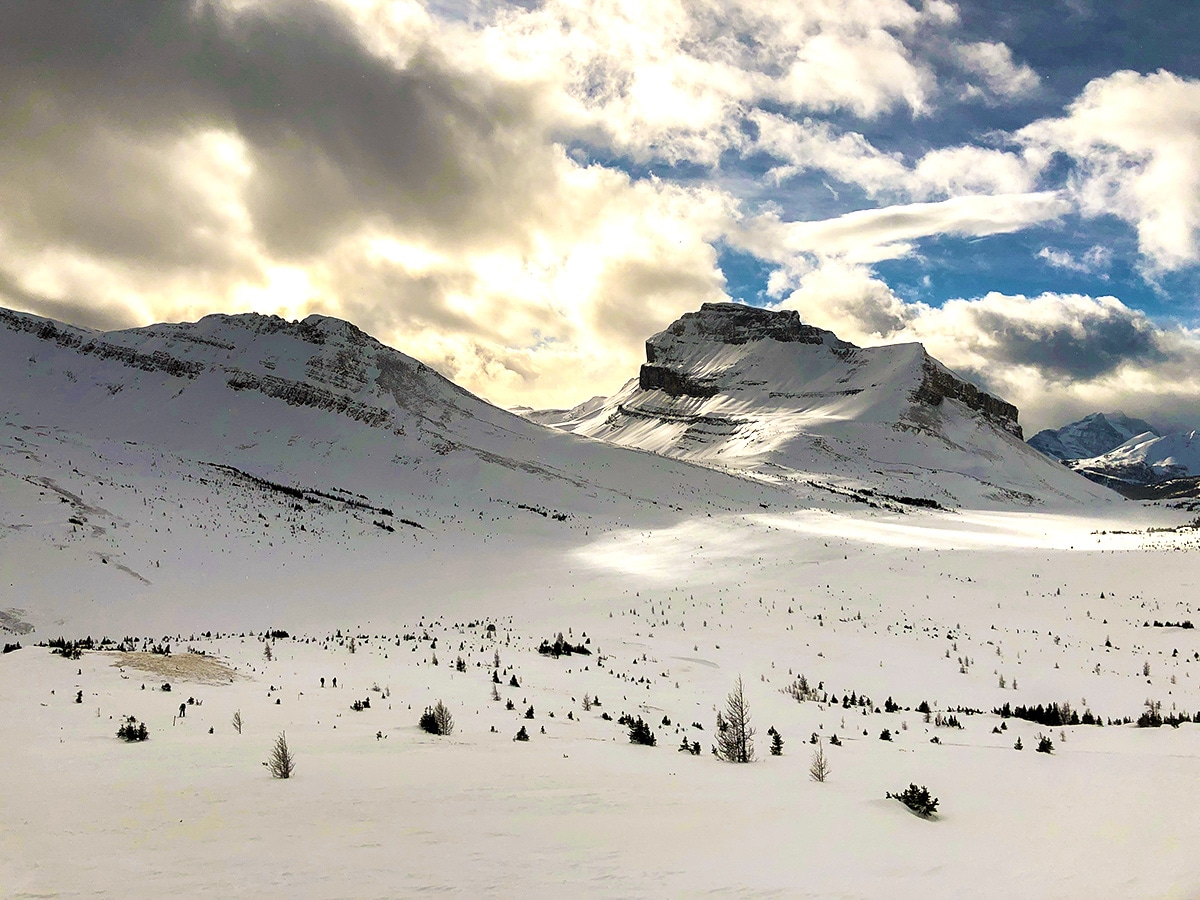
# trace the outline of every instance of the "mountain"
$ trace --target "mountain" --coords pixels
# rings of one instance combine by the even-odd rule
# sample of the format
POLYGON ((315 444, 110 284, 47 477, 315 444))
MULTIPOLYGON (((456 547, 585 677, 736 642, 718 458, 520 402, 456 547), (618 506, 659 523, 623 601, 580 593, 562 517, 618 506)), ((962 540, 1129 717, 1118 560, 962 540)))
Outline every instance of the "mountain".
POLYGON ((646 364, 618 393, 580 419, 559 424, 576 433, 778 483, 820 483, 840 489, 880 492, 948 505, 1080 502, 1110 497, 1023 444, 1017 409, 960 378, 914 343, 861 349, 828 331, 804 324, 795 311, 771 311, 738 304, 705 304, 646 341, 646 364))
MULTIPOLYGON (((391 494, 407 487, 473 483, 526 492, 529 503, 569 503, 589 510, 632 500, 652 505, 694 494, 694 469, 538 427, 469 393, 420 362, 380 343, 348 322, 313 314, 299 323, 257 314, 207 316, 195 323, 161 324, 104 334, 0 308, 0 413, 6 420, 51 425, 90 437, 146 443, 207 461, 247 466, 261 478, 353 484, 391 494)), ((715 495, 746 493, 746 483, 728 479, 713 484, 715 495)))
POLYGON ((1196 480, 1200 473, 1200 432, 1188 431, 1161 436, 1145 433, 1132 438, 1107 452, 1087 459, 1071 460, 1071 467, 1098 483, 1107 484, 1129 495, 1163 497, 1197 496, 1196 480), (1140 486, 1152 486, 1150 491, 1138 490, 1140 486))
POLYGON ((1159 436, 1160 432, 1143 420, 1129 417, 1120 412, 1110 413, 1096 413, 1056 429, 1047 429, 1039 432, 1028 440, 1029 445, 1050 457, 1061 460, 1084 459, 1099 456, 1119 446, 1134 437, 1145 434, 1159 436))

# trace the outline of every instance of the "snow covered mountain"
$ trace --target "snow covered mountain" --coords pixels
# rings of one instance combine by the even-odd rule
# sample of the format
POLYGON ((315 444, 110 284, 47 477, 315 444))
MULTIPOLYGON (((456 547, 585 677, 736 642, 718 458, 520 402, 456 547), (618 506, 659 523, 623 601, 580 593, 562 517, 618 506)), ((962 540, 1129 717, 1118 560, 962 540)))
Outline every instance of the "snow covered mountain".
POLYGON ((1148 433, 1153 436, 1159 436, 1160 432, 1143 420, 1129 417, 1120 412, 1110 413, 1096 413, 1056 429, 1046 429, 1037 433, 1027 441, 1031 446, 1054 459, 1065 460, 1084 459, 1102 455, 1135 437, 1148 433))
POLYGON ((559 426, 577 433, 779 483, 821 482, 855 490, 879 491, 952 505, 1081 501, 1110 497, 1023 444, 1017 409, 956 376, 915 343, 863 349, 837 338, 834 334, 802 323, 794 311, 775 312, 737 304, 705 304, 646 341, 647 363, 615 396, 580 419, 561 422, 559 426))
MULTIPOLYGON (((336 484, 390 496, 450 485, 443 493, 451 504, 464 484, 483 485, 529 503, 596 510, 607 504, 676 502, 696 492, 694 469, 537 427, 470 394, 421 363, 376 341, 349 323, 315 314, 298 323, 256 314, 207 316, 195 323, 164 324, 103 334, 0 308, 0 417, 70 430, 89 437, 145 443, 203 460, 249 468, 256 476, 288 482, 336 484)), ((762 491, 730 478, 707 484, 713 499, 752 501, 746 491, 762 491)))
POLYGON ((1087 459, 1072 460, 1071 465, 1077 471, 1099 480, 1113 480, 1132 484, 1147 485, 1178 479, 1200 476, 1200 432, 1189 431, 1159 436, 1149 432, 1138 435, 1107 452, 1087 459))

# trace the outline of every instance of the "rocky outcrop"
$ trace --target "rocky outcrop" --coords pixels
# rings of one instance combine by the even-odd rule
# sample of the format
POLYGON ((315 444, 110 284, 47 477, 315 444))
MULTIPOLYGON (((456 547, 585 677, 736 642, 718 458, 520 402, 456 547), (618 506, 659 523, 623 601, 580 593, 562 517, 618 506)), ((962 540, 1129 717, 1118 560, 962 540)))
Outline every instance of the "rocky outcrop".
POLYGON ((923 365, 923 381, 912 394, 913 401, 938 406, 947 398, 961 402, 969 408, 980 412, 993 423, 1019 439, 1023 439, 1022 429, 1018 422, 1019 411, 1014 405, 989 395, 970 383, 960 380, 926 354, 923 365))
POLYGON ((639 387, 643 390, 660 390, 674 397, 685 396, 701 398, 708 398, 718 394, 718 387, 711 380, 692 377, 687 374, 668 367, 651 363, 642 364, 639 373, 639 387))
POLYGON ((94 356, 98 358, 115 360, 128 367, 150 372, 162 372, 175 377, 195 378, 205 367, 200 363, 176 358, 161 350, 146 353, 121 345, 90 337, 87 332, 67 326, 62 326, 48 320, 0 309, 0 323, 14 332, 28 332, 42 340, 52 342, 60 347, 73 349, 82 355, 94 356))
POLYGON ((774 311, 732 303, 704 303, 699 311, 686 313, 665 330, 649 338, 646 343, 647 362, 652 364, 671 357, 670 349, 680 338, 734 344, 744 344, 752 341, 769 339, 781 342, 792 342, 850 347, 847 343, 839 340, 831 332, 803 323, 795 310, 774 311))
POLYGON ((310 407, 343 415, 373 427, 388 427, 392 421, 392 413, 384 409, 363 403, 307 383, 289 380, 270 375, 261 376, 235 369, 227 380, 228 386, 235 391, 253 390, 272 398, 282 400, 290 405, 310 407))

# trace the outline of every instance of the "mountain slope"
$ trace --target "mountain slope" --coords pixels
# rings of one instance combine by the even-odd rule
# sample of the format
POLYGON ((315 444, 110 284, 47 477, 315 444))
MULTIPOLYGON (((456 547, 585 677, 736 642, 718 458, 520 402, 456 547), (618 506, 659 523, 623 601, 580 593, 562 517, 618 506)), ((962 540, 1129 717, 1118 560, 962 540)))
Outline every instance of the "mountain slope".
POLYGON ((915 344, 862 349, 800 321, 795 311, 773 312, 737 304, 706 304, 647 341, 647 360, 639 374, 589 417, 562 426, 584 435, 783 483, 818 481, 953 504, 985 504, 1088 502, 1112 496, 1053 464, 1023 443, 1016 408, 960 379, 915 344))
POLYGON ((1031 446, 1052 458, 1062 460, 1086 459, 1104 454, 1136 436, 1148 433, 1159 437, 1160 432, 1144 421, 1117 413, 1096 413, 1056 429, 1046 429, 1037 433, 1027 441, 1031 446))

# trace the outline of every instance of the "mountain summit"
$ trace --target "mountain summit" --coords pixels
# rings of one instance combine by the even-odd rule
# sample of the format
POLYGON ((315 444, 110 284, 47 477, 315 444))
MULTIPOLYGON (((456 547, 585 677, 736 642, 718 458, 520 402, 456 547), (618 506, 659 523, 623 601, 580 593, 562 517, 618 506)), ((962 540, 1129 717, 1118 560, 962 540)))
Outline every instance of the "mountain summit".
POLYGON ((646 342, 646 361, 635 378, 588 415, 560 426, 577 433, 763 479, 788 483, 817 481, 841 488, 877 491, 951 504, 1078 501, 1106 495, 1024 445, 1016 407, 979 389, 935 360, 917 343, 862 349, 822 329, 803 323, 796 311, 773 311, 731 303, 717 303, 686 314, 646 342))

